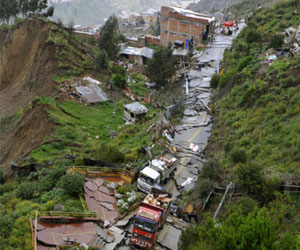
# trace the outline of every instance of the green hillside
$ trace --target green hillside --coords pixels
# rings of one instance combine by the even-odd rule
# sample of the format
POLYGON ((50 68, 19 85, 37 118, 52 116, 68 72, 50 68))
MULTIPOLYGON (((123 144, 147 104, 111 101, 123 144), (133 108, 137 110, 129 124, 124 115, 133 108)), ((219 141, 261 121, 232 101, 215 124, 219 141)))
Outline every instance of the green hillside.
POLYGON ((76 24, 85 25, 104 24, 104 18, 108 18, 112 14, 118 14, 124 10, 128 10, 136 12, 140 12, 154 7, 158 8, 164 4, 169 4, 170 0, 150 0, 152 1, 144 0, 73 0, 75 1, 58 4, 54 4, 55 9, 54 20, 59 18, 66 24, 72 21, 76 24))
POLYGON ((274 53, 274 49, 288 48, 288 44, 283 44, 283 31, 290 26, 297 28, 300 23, 300 0, 288 0, 269 8, 262 8, 255 11, 245 28, 234 42, 232 49, 226 51, 221 74, 213 77, 212 84, 216 89, 212 106, 214 114, 214 125, 210 142, 207 152, 212 159, 204 167, 196 185, 195 191, 189 196, 195 205, 204 201, 211 189, 211 185, 226 185, 231 181, 235 184, 240 196, 227 199, 216 221, 212 220, 212 216, 220 201, 222 196, 214 196, 207 207, 213 213, 204 217, 198 226, 188 229, 181 238, 180 249, 203 249, 226 250, 238 249, 242 250, 257 249, 300 249, 300 239, 299 235, 300 221, 300 203, 299 194, 282 192, 281 184, 288 182, 299 183, 300 175, 300 159, 299 155, 300 143, 300 54, 288 55, 280 55, 272 63, 265 61, 267 57, 274 53))

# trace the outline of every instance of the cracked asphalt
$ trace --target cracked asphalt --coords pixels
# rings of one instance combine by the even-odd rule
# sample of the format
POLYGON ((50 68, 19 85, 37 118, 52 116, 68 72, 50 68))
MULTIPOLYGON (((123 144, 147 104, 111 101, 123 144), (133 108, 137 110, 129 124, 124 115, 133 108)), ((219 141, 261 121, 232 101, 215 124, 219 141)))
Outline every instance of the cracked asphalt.
MULTIPOLYGON (((212 76, 219 71, 219 66, 226 48, 230 48, 233 40, 238 35, 235 32, 232 36, 216 35, 213 43, 208 45, 204 51, 194 53, 193 58, 201 68, 201 70, 191 69, 186 73, 190 79, 189 86, 189 93, 185 95, 184 115, 181 122, 176 128, 180 133, 175 135, 174 140, 170 144, 177 147, 180 151, 178 155, 179 159, 179 165, 173 179, 168 182, 164 187, 173 194, 174 200, 185 190, 193 188, 193 182, 184 188, 179 187, 190 178, 196 180, 205 161, 203 153, 211 133, 212 124, 210 115, 207 107, 210 103, 212 92, 210 86, 210 81, 212 76), (191 143, 199 147, 199 151, 196 153, 189 148, 191 143)), ((159 233, 155 249, 178 250, 178 242, 181 234, 181 230, 185 228, 188 224, 180 219, 169 216, 164 226, 159 233)), ((126 243, 116 249, 126 250, 131 248, 126 243)), ((130 237, 130 233, 131 227, 128 228, 126 238, 130 237)), ((239 26, 240 30, 246 25, 242 22, 239 26)), ((184 94, 186 89, 186 83, 184 83, 183 88, 184 94)))

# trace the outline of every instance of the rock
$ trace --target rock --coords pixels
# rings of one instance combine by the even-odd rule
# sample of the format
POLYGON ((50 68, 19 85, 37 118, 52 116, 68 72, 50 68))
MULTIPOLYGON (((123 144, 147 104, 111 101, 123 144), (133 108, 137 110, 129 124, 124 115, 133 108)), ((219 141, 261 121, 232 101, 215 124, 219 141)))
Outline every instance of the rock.
POLYGON ((60 204, 56 204, 54 207, 54 211, 64 211, 64 206, 60 204))

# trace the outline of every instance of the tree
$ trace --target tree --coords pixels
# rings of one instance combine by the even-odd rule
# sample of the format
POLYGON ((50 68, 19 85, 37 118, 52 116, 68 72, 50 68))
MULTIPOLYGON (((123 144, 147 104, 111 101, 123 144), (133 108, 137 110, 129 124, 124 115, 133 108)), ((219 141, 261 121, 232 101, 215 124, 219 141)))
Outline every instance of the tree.
POLYGON ((109 64, 108 56, 105 50, 100 50, 96 57, 96 62, 97 68, 100 70, 109 68, 108 67, 108 62, 109 64))
POLYGON ((173 56, 172 55, 172 49, 170 48, 165 48, 161 46, 159 46, 154 53, 152 59, 149 60, 147 65, 146 72, 147 76, 149 77, 152 82, 156 82, 158 86, 164 86, 173 75, 175 72, 175 60, 173 56))
POLYGON ((124 89, 126 84, 126 80, 125 79, 122 75, 118 74, 115 74, 112 79, 113 85, 119 88, 124 89))
POLYGON ((84 177, 83 176, 76 173, 74 174, 67 174, 63 176, 59 179, 58 186, 58 187, 62 188, 65 192, 66 193, 72 196, 77 196, 83 192, 84 177))
POLYGON ((16 0, 0 0, 0 21, 3 22, 9 23, 10 20, 18 15, 19 11, 18 5, 18 1, 16 0))
POLYGON ((52 6, 48 8, 48 0, 0 0, 0 22, 5 22, 9 23, 10 20, 13 19, 21 13, 24 17, 30 15, 37 15, 43 17, 48 17, 53 15, 54 9, 52 6))
POLYGON ((117 57, 119 51, 119 47, 118 44, 121 39, 119 28, 118 21, 115 15, 111 15, 113 16, 110 16, 101 30, 100 34, 99 45, 100 50, 104 50, 106 51, 109 58, 113 60, 117 57))

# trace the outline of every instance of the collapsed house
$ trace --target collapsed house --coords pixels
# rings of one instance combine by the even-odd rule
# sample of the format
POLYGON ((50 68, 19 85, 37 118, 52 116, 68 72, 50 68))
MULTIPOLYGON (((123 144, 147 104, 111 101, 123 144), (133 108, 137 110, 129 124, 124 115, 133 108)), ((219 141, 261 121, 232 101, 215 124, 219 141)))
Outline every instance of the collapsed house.
POLYGON ((73 99, 80 102, 88 104, 92 104, 104 102, 109 101, 109 99, 105 92, 99 87, 101 83, 97 80, 90 77, 84 77, 84 78, 68 80, 69 81, 64 81, 61 85, 60 93, 59 97, 65 100, 66 99, 73 99))
POLYGON ((91 82, 92 83, 90 83, 86 85, 78 84, 79 85, 75 87, 77 91, 86 102, 90 104, 99 103, 103 102, 108 101, 108 98, 104 91, 96 84, 91 82))
POLYGON ((60 247, 64 247, 78 245, 84 249, 88 249, 90 247, 95 247, 98 249, 114 249, 123 239, 125 235, 122 230, 114 226, 106 229, 101 226, 97 218, 81 217, 51 216, 41 216, 39 219, 31 220, 31 228, 33 236, 33 241, 34 249, 41 250, 53 250, 60 249, 60 247))
POLYGON ((135 123, 139 121, 143 118, 144 118, 148 111, 148 109, 143 105, 138 102, 135 102, 130 104, 124 105, 124 119, 125 121, 135 123))
POLYGON ((120 59, 123 60, 127 60, 130 62, 135 63, 141 65, 145 65, 147 62, 147 60, 152 58, 154 51, 155 50, 146 47, 140 48, 130 47, 128 47, 126 48, 120 52, 120 59))

